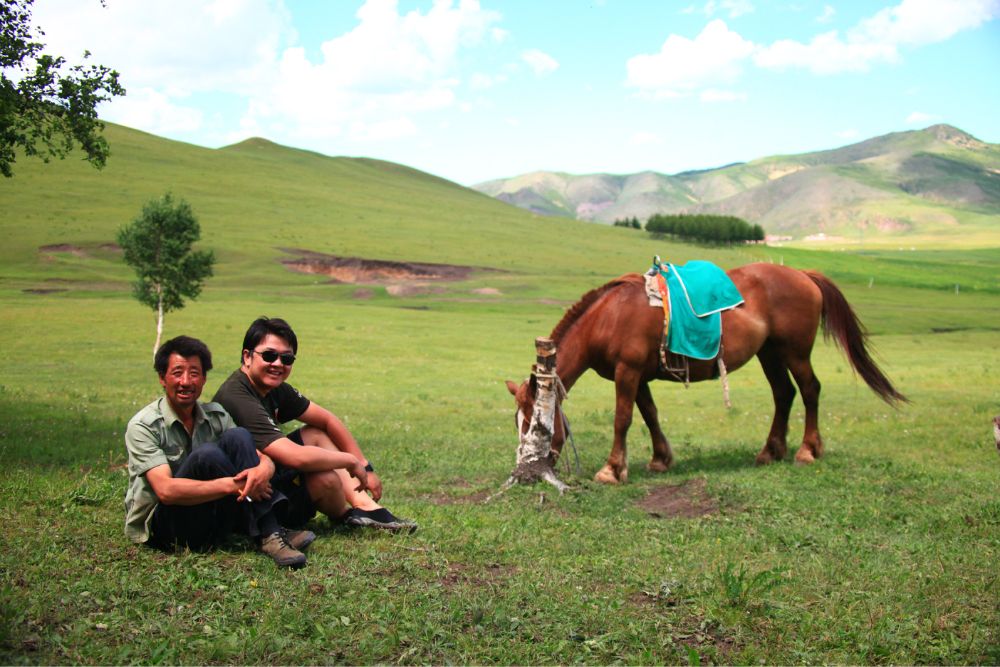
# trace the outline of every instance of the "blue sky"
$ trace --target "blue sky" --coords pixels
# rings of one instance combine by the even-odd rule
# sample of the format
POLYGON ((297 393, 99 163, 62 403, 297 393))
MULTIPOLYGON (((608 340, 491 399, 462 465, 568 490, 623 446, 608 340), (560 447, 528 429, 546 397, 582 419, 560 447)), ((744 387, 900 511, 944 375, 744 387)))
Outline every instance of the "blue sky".
POLYGON ((254 136, 331 155, 367 156, 401 163, 468 185, 543 169, 573 173, 656 171, 669 174, 767 156, 833 148, 890 132, 917 129, 939 122, 952 124, 986 141, 1000 144, 1000 0, 873 0, 849 2, 798 0, 707 0, 696 3, 641 0, 105 0, 36 0, 34 16, 50 49, 74 62, 88 48, 94 61, 118 69, 129 94, 100 108, 103 119, 212 149, 254 136))

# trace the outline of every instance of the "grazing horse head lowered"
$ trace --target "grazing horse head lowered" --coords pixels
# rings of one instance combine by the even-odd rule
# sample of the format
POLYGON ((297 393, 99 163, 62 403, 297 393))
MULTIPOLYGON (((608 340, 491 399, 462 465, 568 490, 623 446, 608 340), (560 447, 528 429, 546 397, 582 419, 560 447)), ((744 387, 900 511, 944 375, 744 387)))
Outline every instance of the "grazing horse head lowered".
MULTIPOLYGON (((726 272, 745 299, 744 305, 722 313, 722 362, 732 372, 756 356, 772 389, 775 408, 770 431, 755 462, 764 464, 783 459, 787 452, 788 421, 797 386, 805 406, 805 429, 795 461, 809 464, 824 453, 818 425, 819 383, 810 360, 819 326, 841 348, 856 373, 881 398, 891 405, 908 400, 895 388, 871 357, 865 330, 838 286, 820 273, 759 262, 726 272)), ((628 476, 626 438, 636 405, 651 435, 653 455, 646 468, 659 472, 666 471, 674 461, 671 447, 661 428, 649 385, 653 379, 680 380, 660 366, 660 352, 664 323, 663 312, 648 305, 643 276, 627 274, 585 294, 564 316, 550 334, 559 351, 555 372, 568 392, 583 373, 590 370, 615 383, 616 399, 613 446, 606 464, 595 476, 596 482, 624 483, 628 476)), ((534 407, 535 385, 531 377, 522 384, 506 383, 516 402, 519 434, 527 430, 534 407)), ((693 382, 717 378, 715 360, 688 360, 688 380, 693 382)), ((565 440, 565 424, 558 401, 551 444, 553 464, 565 440)))

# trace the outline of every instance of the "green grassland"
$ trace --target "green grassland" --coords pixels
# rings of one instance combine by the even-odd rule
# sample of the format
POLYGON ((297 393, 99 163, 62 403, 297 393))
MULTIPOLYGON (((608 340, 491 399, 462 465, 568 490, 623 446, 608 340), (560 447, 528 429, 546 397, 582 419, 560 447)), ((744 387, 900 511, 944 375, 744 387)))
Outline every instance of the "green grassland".
MULTIPOLYGON (((0 183, 0 346, 9 356, 0 373, 0 663, 291 664, 319 663, 630 664, 678 663, 995 664, 1000 660, 1000 466, 989 420, 999 412, 1000 242, 974 249, 821 253, 788 248, 717 249, 671 244, 631 230, 535 216, 412 169, 367 159, 330 158, 253 141, 215 152, 111 126, 113 157, 103 173, 77 162, 17 163, 15 179, 0 183), (236 366, 245 325, 260 313, 287 318, 301 339, 293 384, 343 417, 383 476, 386 506, 421 523, 412 536, 349 532, 317 519, 307 568, 283 572, 241 543, 215 553, 166 555, 127 543, 122 531, 126 473, 122 431, 128 418, 161 391, 151 368, 153 314, 128 296, 129 272, 109 243, 145 202, 169 189, 192 204, 219 265, 200 298, 166 317, 166 336, 189 333, 205 339, 216 354, 207 394, 236 366), (631 433, 629 484, 605 488, 589 481, 610 450, 614 387, 589 373, 575 386, 567 404, 583 473, 559 468, 572 491, 560 497, 551 487, 516 487, 489 502, 514 466, 513 404, 502 380, 524 378, 534 358, 533 338, 547 333, 580 294, 624 272, 645 270, 654 253, 676 262, 705 257, 727 267, 758 260, 823 270, 840 284, 871 332, 879 360, 911 403, 896 410, 878 401, 830 344, 819 342, 814 358, 823 387, 820 417, 828 454, 812 467, 752 465, 770 423, 771 395, 758 367, 730 375, 733 409, 724 409, 719 383, 654 386, 654 394, 677 460, 669 474, 647 473, 648 435, 638 418, 631 433), (445 262, 481 268, 466 280, 438 285, 442 291, 397 298, 378 285, 360 299, 357 287, 286 270, 284 248, 398 261, 445 262), (694 518, 651 515, 638 505, 648 494, 681 484, 712 507, 694 518)), ((801 428, 802 408, 793 409, 792 450, 801 428)))

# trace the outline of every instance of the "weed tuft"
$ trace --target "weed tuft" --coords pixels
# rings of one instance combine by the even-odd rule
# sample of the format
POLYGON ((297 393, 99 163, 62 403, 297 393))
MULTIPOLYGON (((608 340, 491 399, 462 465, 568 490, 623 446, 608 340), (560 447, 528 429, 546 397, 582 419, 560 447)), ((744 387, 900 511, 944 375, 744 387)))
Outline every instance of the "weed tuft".
POLYGON ((764 570, 752 575, 742 562, 737 569, 733 562, 728 562, 723 566, 717 569, 717 574, 724 598, 727 604, 734 607, 743 607, 762 604, 755 599, 760 597, 778 585, 781 581, 781 573, 774 570, 764 570))

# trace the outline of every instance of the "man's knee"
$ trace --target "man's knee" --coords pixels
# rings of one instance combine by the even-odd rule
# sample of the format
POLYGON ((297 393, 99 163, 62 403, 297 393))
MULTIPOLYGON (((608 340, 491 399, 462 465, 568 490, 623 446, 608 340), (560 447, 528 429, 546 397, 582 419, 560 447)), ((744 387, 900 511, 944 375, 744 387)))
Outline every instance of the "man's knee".
POLYGON ((176 476, 202 480, 208 480, 231 476, 238 472, 226 452, 215 443, 204 443, 195 449, 184 461, 176 476))
POLYGON ((325 494, 331 492, 342 492, 343 486, 340 478, 334 469, 329 471, 314 472, 306 474, 307 485, 311 493, 314 489, 318 494, 325 494))
POLYGON ((242 427, 237 427, 226 431, 218 438, 218 445, 233 463, 238 471, 258 465, 260 461, 252 436, 248 430, 242 427))
POLYGON ((306 476, 306 483, 310 498, 315 502, 320 503, 326 500, 332 500, 340 503, 344 497, 344 488, 341 480, 336 471, 327 471, 308 473, 306 476))
POLYGON ((310 426, 305 426, 299 429, 299 434, 302 444, 312 446, 322 447, 336 449, 336 448, 329 436, 324 430, 310 426))

